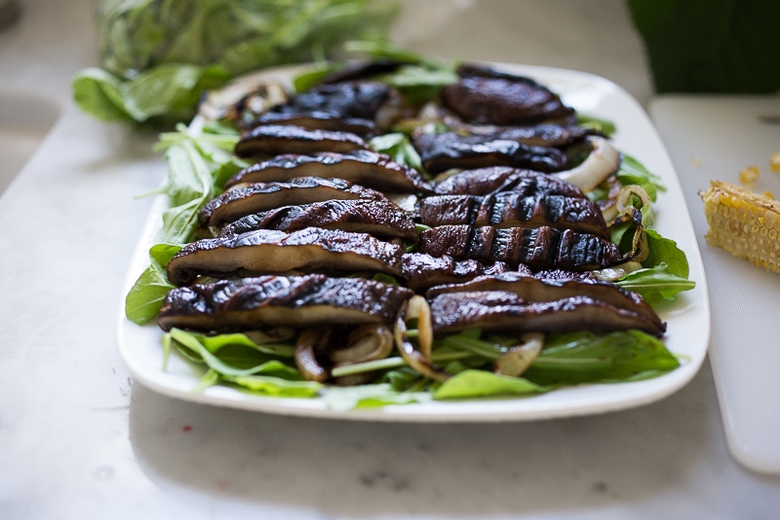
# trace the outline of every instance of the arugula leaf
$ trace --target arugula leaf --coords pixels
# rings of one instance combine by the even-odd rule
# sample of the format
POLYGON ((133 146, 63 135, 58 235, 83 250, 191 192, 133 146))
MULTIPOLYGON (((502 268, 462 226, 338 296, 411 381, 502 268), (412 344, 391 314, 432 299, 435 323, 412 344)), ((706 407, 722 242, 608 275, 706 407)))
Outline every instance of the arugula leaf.
POLYGON ((402 133, 389 133, 375 137, 370 140, 371 147, 376 151, 387 155, 397 162, 411 167, 421 172, 424 176, 429 177, 422 164, 422 161, 417 151, 411 143, 409 137, 402 133))
POLYGON ((661 341, 654 337, 640 331, 630 330, 600 335, 590 332, 578 332, 548 335, 544 349, 525 373, 524 377, 538 385, 547 385, 629 381, 656 376, 671 370, 679 366, 679 360, 669 352, 661 341))
POLYGON ((157 244, 150 249, 151 264, 140 276, 128 293, 125 300, 125 310, 127 318, 138 324, 144 324, 156 317, 168 292, 174 287, 167 279, 166 267, 171 258, 181 249, 181 245, 157 244))
POLYGON ((653 267, 666 262, 669 272, 674 275, 683 278, 687 278, 689 274, 689 265, 685 254, 677 245, 673 240, 662 237, 656 230, 648 229, 646 232, 648 243, 649 253, 647 259, 642 263, 646 267, 653 267))
POLYGON ((633 157, 626 154, 622 154, 621 164, 616 176, 622 185, 638 185, 644 189, 650 197, 651 201, 656 201, 658 191, 666 191, 666 188, 660 183, 661 179, 659 176, 651 172, 641 163, 633 157))
POLYGON ((675 274, 667 262, 662 262, 653 267, 641 269, 628 274, 621 279, 616 284, 626 289, 634 291, 641 295, 646 302, 652 306, 665 301, 674 301, 680 292, 691 290, 695 287, 695 282, 685 277, 675 274))
POLYGON ((576 113, 576 119, 577 125, 587 128, 591 128, 602 133, 607 136, 612 136, 616 131, 616 127, 613 121, 581 113, 576 113))
POLYGON ((187 243, 198 227, 197 213, 204 204, 216 196, 222 190, 216 179, 224 182, 226 164, 232 155, 227 150, 231 150, 238 138, 237 134, 219 135, 193 132, 187 127, 179 124, 177 133, 163 134, 157 148, 167 148, 165 156, 169 166, 166 185, 163 190, 170 197, 170 207, 163 213, 163 225, 159 240, 174 243, 187 243))
POLYGON ((321 383, 310 381, 306 381, 290 380, 273 376, 261 375, 242 375, 240 376, 222 376, 222 379, 228 382, 247 389, 254 393, 275 397, 298 398, 312 398, 318 396, 323 387, 321 383))
POLYGON ((384 82, 403 92, 408 104, 419 104, 436 96, 442 87, 458 81, 458 77, 455 71, 455 63, 444 63, 411 51, 397 47, 385 40, 372 40, 368 41, 350 41, 345 44, 345 50, 364 54, 373 59, 384 59, 401 63, 397 70, 389 73, 377 75, 374 79, 384 82))
POLYGON ((357 40, 347 41, 344 45, 344 49, 349 52, 360 53, 365 54, 374 59, 385 59, 398 62, 418 65, 426 69, 436 71, 451 71, 455 68, 453 64, 441 62, 419 53, 401 48, 384 39, 373 39, 371 40, 357 40))
POLYGON ((203 363, 222 376, 238 377, 259 374, 264 374, 296 381, 303 379, 299 371, 283 362, 276 357, 265 352, 256 345, 241 340, 233 335, 224 336, 215 341, 201 334, 192 333, 174 328, 168 333, 177 349, 184 351, 188 358, 203 363))
POLYGON ((424 392, 397 391, 390 384, 383 383, 346 387, 331 387, 322 395, 326 405, 330 410, 343 411, 364 408, 374 408, 389 405, 397 405, 428 402, 432 400, 431 393, 424 392))
POLYGON ((658 339, 638 331, 615 332, 601 335, 587 332, 548 335, 544 349, 523 377, 517 378, 496 374, 486 369, 512 342, 510 338, 489 337, 481 338, 481 329, 473 328, 436 342, 432 359, 436 364, 446 363, 446 371, 454 375, 442 384, 431 382, 410 369, 400 356, 335 368, 333 372, 334 377, 377 371, 386 372, 376 383, 343 388, 326 386, 316 383, 303 381, 291 358, 292 345, 258 344, 243 334, 227 334, 211 336, 174 329, 163 337, 164 350, 169 353, 172 345, 185 359, 209 367, 198 389, 221 382, 226 382, 268 395, 303 397, 321 395, 330 409, 339 410, 425 402, 432 399, 443 400, 489 397, 532 395, 551 391, 561 386, 581 383, 630 381, 658 376, 676 367, 680 364, 658 339))
POLYGON ((638 293, 651 305, 656 305, 666 300, 673 301, 680 292, 691 290, 695 287, 695 282, 688 279, 689 271, 689 265, 685 254, 673 240, 662 237, 656 230, 646 229, 645 233, 648 243, 649 254, 643 263, 644 268, 630 273, 615 283, 626 289, 632 290, 638 293))
POLYGON ((513 377, 497 374, 482 370, 464 370, 446 381, 434 392, 434 397, 439 400, 518 395, 529 395, 542 393, 549 391, 552 387, 540 385, 523 378, 513 377))
POLYGON ((132 107, 128 106, 125 101, 124 85, 121 80, 109 72, 96 67, 90 67, 79 72, 72 82, 75 103, 86 113, 99 120, 108 122, 113 121, 132 119, 140 116, 132 112, 132 107))
POLYGON ((197 215, 202 206, 220 192, 220 182, 224 183, 231 169, 238 167, 238 162, 230 163, 230 151, 238 138, 233 129, 221 129, 222 133, 194 133, 187 126, 179 125, 177 131, 161 135, 157 148, 164 149, 168 168, 166 184, 160 191, 168 195, 171 204, 162 214, 163 225, 156 239, 161 243, 150 248, 151 264, 140 276, 126 297, 125 314, 131 321, 142 324, 154 318, 158 313, 165 295, 174 286, 168 282, 165 268, 171 257, 190 240, 199 225, 197 215))

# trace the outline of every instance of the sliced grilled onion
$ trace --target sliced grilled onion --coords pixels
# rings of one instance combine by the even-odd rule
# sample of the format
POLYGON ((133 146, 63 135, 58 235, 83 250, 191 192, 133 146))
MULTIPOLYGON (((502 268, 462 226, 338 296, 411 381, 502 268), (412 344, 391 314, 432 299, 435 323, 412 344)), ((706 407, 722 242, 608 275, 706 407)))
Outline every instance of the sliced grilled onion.
MULTIPOLYGON (((392 332, 388 326, 373 324, 359 327, 355 329, 348 335, 346 347, 328 351, 328 357, 334 364, 334 368, 387 358, 392 351, 394 345, 392 332)), ((376 372, 372 371, 338 377, 334 378, 335 383, 342 386, 351 386, 368 383, 374 379, 376 372)))
POLYGON ((306 380, 312 381, 323 382, 329 377, 329 371, 317 360, 316 353, 327 342, 333 329, 309 328, 302 331, 297 340, 294 359, 296 366, 306 380))
POLYGON ((393 350, 393 334, 388 326, 381 324, 366 324, 355 329, 348 335, 346 347, 328 351, 328 357, 336 366, 340 366, 382 359, 386 358, 393 350))
POLYGON ((591 136, 586 140, 592 144, 593 149, 584 162, 574 168, 554 173, 552 175, 576 186, 586 193, 591 191, 617 171, 620 165, 621 155, 607 139, 595 136, 591 136))
MULTIPOLYGON (((434 366, 429 356, 422 351, 415 348, 413 344, 408 340, 407 334, 406 319, 409 315, 409 307, 415 307, 414 312, 418 312, 418 317, 421 316, 420 309, 422 304, 418 302, 410 304, 411 300, 424 298, 419 295, 415 295, 409 300, 401 310, 398 315, 394 332, 395 342, 398 349, 402 357, 410 367, 422 375, 438 382, 443 382, 451 376, 445 372, 441 368, 434 366)), ((427 301, 425 305, 427 308, 427 301)), ((425 348, 430 352, 426 346, 425 348)))
POLYGON ((518 377, 528 369, 541 351, 544 343, 544 334, 538 333, 527 333, 522 336, 518 345, 512 347, 497 360, 494 365, 494 371, 499 374, 518 377))

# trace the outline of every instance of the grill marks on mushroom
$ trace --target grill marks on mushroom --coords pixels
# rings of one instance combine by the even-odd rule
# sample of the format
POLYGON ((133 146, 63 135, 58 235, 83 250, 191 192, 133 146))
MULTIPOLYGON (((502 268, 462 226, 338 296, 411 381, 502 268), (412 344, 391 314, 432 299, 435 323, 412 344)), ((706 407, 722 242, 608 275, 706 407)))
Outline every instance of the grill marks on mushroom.
POLYGON ((425 169, 434 175, 453 168, 470 169, 493 166, 508 166, 531 169, 543 172, 555 172, 567 169, 567 159, 565 154, 557 148, 527 145, 515 140, 492 136, 470 135, 463 135, 454 132, 434 133, 418 133, 413 136, 413 144, 419 153, 425 169))
POLYGON ((435 256, 448 255, 457 260, 473 259, 484 263, 504 262, 511 266, 522 264, 533 270, 560 269, 579 271, 599 269, 621 263, 628 260, 614 244, 596 235, 576 232, 570 229, 562 231, 546 226, 535 228, 526 228, 514 227, 500 229, 488 226, 474 227, 467 225, 446 225, 429 229, 420 233, 418 251, 435 256))
POLYGON ((362 138, 351 132, 314 129, 310 130, 300 126, 273 124, 266 124, 257 126, 242 134, 233 152, 240 158, 251 159, 289 153, 335 152, 340 153, 346 153, 357 150, 369 150, 369 144, 362 138))
POLYGON ((634 312, 582 295, 552 301, 530 302, 509 291, 495 290, 451 293, 443 293, 433 298, 430 302, 434 333, 439 336, 454 333, 470 327, 480 327, 485 330, 518 333, 533 331, 542 332, 589 330, 600 332, 635 329, 648 331, 647 323, 634 312))
POLYGON ((386 155, 367 150, 358 150, 347 153, 328 151, 306 150, 301 153, 289 154, 282 154, 251 166, 238 173, 226 183, 226 189, 239 183, 289 181, 294 178, 307 176, 344 179, 355 184, 382 191, 400 193, 412 193, 427 192, 431 190, 429 185, 416 170, 396 162, 386 155))
POLYGON ((423 225, 433 226, 465 224, 473 226, 514 227, 534 227, 550 226, 560 230, 570 229, 582 233, 590 233, 608 240, 609 231, 598 206, 587 198, 548 194, 534 196, 511 192, 502 192, 485 196, 459 195, 442 195, 425 197, 420 201, 419 212, 423 225))
POLYGON ((367 234, 310 227, 290 233, 274 230, 260 230, 241 234, 202 239, 184 246, 170 261, 167 268, 168 279, 175 285, 183 285, 194 282, 200 275, 217 276, 252 273, 256 274, 322 271, 332 273, 345 273, 364 272, 400 275, 403 249, 400 245, 380 240, 367 234))
MULTIPOLYGON (((552 302, 584 296, 615 309, 619 309, 635 314, 636 328, 660 337, 665 332, 665 325, 651 307, 635 293, 623 289, 613 284, 579 277, 575 275, 550 277, 543 274, 534 276, 520 272, 505 272, 493 275, 477 277, 464 283, 436 286, 427 291, 426 297, 432 300, 441 294, 464 292, 471 293, 493 291, 511 292, 524 301, 529 302, 552 302)), ((594 322, 597 330, 607 330, 614 318, 608 317, 605 322, 594 322)))
POLYGON ((223 280, 173 289, 167 295, 158 319, 159 326, 166 331, 174 327, 205 332, 224 332, 255 329, 270 326, 288 326, 301 327, 340 324, 392 323, 402 306, 412 293, 409 289, 381 282, 357 278, 339 278, 317 273, 303 276, 265 276, 235 280, 223 280))
POLYGON ((198 215, 202 227, 218 227, 249 214, 274 209, 282 206, 306 204, 334 200, 355 200, 362 199, 378 201, 387 201, 386 196, 380 192, 338 178, 298 177, 285 182, 260 182, 234 188, 221 194, 207 203, 198 215))
POLYGON ((453 194, 486 195, 502 192, 511 192, 526 196, 560 195, 565 197, 586 198, 585 193, 572 184, 547 174, 537 171, 520 169, 504 166, 495 166, 482 168, 462 170, 446 176, 438 180, 434 186, 434 191, 438 194, 453 194))
MULTIPOLYGON (((404 254, 402 258, 402 273, 408 287, 419 293, 435 285, 458 283, 472 279, 482 275, 503 273, 511 269, 505 262, 497 262, 490 264, 484 264, 473 259, 457 260, 447 255, 437 256, 416 252, 404 254)), ((530 275, 531 271, 523 266, 517 267, 530 275)))
POLYGON ((469 134, 478 135, 494 138, 517 141, 529 146, 552 147, 562 147, 581 142, 589 136, 598 134, 594 130, 583 127, 565 123, 561 124, 555 123, 541 123, 541 124, 506 127, 490 125, 464 125, 459 127, 458 131, 464 131, 469 134))
POLYGON ((388 85, 380 82, 364 80, 365 81, 345 81, 321 84, 306 92, 296 95, 285 103, 277 105, 258 117, 254 125, 273 124, 291 124, 312 130, 323 130, 349 132, 366 137, 378 132, 377 116, 385 107, 399 104, 398 93, 388 85))
POLYGON ((411 242, 417 241, 417 229, 409 213, 389 201, 367 200, 330 200, 303 205, 290 205, 244 216, 224 226, 219 233, 223 236, 239 234, 260 229, 272 229, 290 232, 310 227, 365 233, 387 239, 400 239, 411 242))

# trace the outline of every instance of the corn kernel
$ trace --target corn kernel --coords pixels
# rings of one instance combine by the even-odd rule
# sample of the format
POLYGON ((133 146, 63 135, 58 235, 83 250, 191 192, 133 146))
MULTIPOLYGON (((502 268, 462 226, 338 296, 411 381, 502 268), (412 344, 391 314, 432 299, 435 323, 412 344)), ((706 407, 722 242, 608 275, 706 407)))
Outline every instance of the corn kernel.
POLYGON ((758 167, 754 165, 742 169, 739 175, 740 182, 744 184, 751 184, 756 181, 760 178, 760 171, 758 167))
POLYGON ((777 152, 773 153, 770 159, 770 165, 771 171, 776 172, 780 172, 780 152, 777 152))

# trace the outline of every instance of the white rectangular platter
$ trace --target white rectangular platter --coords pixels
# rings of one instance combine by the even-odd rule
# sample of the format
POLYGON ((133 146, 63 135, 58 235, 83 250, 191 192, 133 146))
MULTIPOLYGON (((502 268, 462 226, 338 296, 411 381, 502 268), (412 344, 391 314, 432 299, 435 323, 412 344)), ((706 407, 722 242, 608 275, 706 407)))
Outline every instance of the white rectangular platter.
MULTIPOLYGON (((710 331, 710 318, 707 288, 697 243, 684 198, 671 161, 656 131, 644 110, 626 91, 608 80, 578 71, 532 66, 493 64, 509 72, 531 77, 560 94, 564 102, 581 113, 615 122, 617 130, 612 141, 619 150, 636 158, 661 178, 667 190, 661 193, 655 207, 656 221, 655 227, 662 235, 675 241, 686 254, 690 265, 690 279, 696 283, 695 289, 682 294, 677 301, 658 310, 668 327, 665 339, 668 349, 680 358, 681 367, 658 378, 628 383, 583 385, 565 388, 533 397, 460 401, 440 401, 344 411, 329 409, 323 399, 299 399, 266 397, 223 386, 214 386, 198 392, 192 392, 202 374, 198 370, 175 355, 171 357, 167 370, 163 370, 162 332, 156 325, 138 326, 125 318, 123 304, 119 314, 118 335, 120 353, 136 381, 158 392, 175 398, 218 406, 281 414, 375 421, 457 422, 533 420, 610 412, 651 403, 674 393, 694 377, 706 356, 710 331)), ((160 223, 165 200, 160 198, 151 210, 145 230, 140 239, 127 279, 126 291, 148 265, 148 252, 160 223)))

